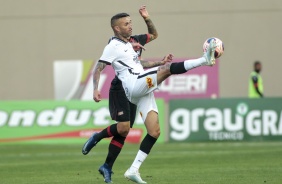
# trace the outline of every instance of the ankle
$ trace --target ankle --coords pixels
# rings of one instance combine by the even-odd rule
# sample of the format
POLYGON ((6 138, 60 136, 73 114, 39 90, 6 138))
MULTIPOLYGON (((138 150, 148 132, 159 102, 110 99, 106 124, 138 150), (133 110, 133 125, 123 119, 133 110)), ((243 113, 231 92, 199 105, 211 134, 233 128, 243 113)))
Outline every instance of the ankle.
POLYGON ((129 169, 129 171, 134 173, 138 172, 138 168, 137 168, 133 166, 132 165, 129 169))

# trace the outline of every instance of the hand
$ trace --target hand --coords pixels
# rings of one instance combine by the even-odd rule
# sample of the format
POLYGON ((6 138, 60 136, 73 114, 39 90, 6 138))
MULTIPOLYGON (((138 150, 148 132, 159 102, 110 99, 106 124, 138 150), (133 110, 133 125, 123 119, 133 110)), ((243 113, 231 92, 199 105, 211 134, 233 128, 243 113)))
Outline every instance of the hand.
POLYGON ((140 48, 144 50, 146 50, 144 46, 139 43, 135 42, 131 42, 133 49, 136 51, 140 50, 140 48))
POLYGON ((165 56, 162 61, 163 61, 163 64, 166 64, 168 62, 172 62, 174 56, 171 54, 169 54, 165 56))
POLYGON ((149 17, 149 14, 147 10, 146 11, 146 6, 144 5, 140 7, 139 12, 141 16, 145 19, 149 17))
POLYGON ((93 100, 96 102, 100 102, 101 100, 101 95, 99 90, 94 90, 93 95, 93 100))

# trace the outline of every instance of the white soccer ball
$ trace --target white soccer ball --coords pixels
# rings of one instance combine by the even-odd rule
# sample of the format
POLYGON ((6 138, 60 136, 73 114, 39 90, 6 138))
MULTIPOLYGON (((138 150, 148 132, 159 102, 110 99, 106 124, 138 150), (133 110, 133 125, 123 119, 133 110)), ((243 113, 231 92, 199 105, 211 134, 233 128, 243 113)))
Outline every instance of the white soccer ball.
POLYGON ((215 37, 210 37, 212 38, 209 38, 204 42, 203 47, 203 51, 206 52, 210 42, 213 39, 215 39, 216 44, 215 57, 216 58, 218 58, 223 55, 224 51, 224 46, 223 42, 219 39, 215 37))

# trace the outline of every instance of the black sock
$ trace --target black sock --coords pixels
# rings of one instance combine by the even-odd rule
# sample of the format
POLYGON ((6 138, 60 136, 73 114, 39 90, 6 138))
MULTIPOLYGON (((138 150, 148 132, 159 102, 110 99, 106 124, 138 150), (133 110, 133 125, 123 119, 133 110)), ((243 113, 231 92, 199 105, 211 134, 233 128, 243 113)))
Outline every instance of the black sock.
POLYGON ((149 154, 151 150, 151 149, 157 140, 157 139, 153 137, 148 134, 144 137, 144 138, 142 142, 141 141, 140 150, 147 154, 149 154))
POLYGON ((114 163, 119 154, 120 153, 125 141, 126 137, 123 137, 119 135, 113 137, 111 143, 109 144, 108 153, 105 163, 107 163, 110 168, 112 169, 114 163))
POLYGON ((186 73, 187 71, 184 66, 184 60, 183 62, 173 63, 171 63, 170 70, 171 74, 179 74, 186 73))
POLYGON ((107 137, 111 137, 114 136, 119 135, 117 129, 117 124, 112 124, 114 125, 111 125, 106 128, 97 134, 96 137, 98 141, 98 142, 102 139, 107 137))

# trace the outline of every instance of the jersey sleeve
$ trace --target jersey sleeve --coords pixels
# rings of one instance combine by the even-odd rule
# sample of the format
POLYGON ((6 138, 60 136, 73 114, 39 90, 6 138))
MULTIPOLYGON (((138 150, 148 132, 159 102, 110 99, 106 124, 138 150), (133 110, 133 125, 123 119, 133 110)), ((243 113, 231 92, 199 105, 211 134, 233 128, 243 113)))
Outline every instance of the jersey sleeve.
POLYGON ((108 44, 104 49, 104 50, 101 57, 100 56, 99 62, 102 62, 108 65, 111 65, 113 61, 114 62, 116 58, 116 49, 112 47, 112 46, 108 44))
POLYGON ((255 87, 258 87, 258 80, 257 76, 252 76, 252 80, 255 87))
POLYGON ((141 35, 136 35, 136 38, 140 44, 144 46, 146 44, 150 41, 150 34, 139 34, 141 35))

